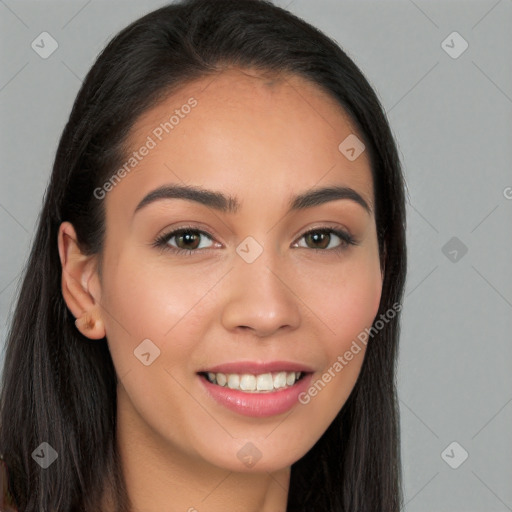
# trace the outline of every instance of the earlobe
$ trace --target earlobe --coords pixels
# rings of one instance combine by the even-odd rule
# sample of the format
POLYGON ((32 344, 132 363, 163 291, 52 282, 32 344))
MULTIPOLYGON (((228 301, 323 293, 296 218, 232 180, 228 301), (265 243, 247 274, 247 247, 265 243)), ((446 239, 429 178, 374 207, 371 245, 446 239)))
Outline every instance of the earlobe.
POLYGON ((84 255, 78 245, 76 233, 72 224, 64 221, 60 226, 58 234, 58 247, 62 270, 61 283, 63 296, 68 308, 76 319, 75 324, 80 332, 85 336, 92 339, 101 339, 105 337, 105 330, 98 297, 94 297, 90 292, 89 280, 95 278, 96 266, 95 268, 96 259, 95 255, 84 255))
POLYGON ((97 319, 94 315, 89 312, 86 312, 80 317, 75 320, 75 325, 80 332, 85 336, 91 339, 101 339, 105 337, 105 331, 102 319, 97 319))

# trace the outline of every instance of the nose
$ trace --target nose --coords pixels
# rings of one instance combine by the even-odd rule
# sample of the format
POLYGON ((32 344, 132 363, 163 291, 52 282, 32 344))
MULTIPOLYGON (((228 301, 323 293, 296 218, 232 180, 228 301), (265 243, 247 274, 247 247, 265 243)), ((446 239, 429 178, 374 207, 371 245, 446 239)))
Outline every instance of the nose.
POLYGON ((299 326, 301 317, 299 307, 301 301, 293 291, 294 286, 292 273, 284 269, 283 262, 279 262, 277 256, 272 255, 270 250, 265 249, 255 261, 249 263, 241 257, 236 257, 226 285, 221 321, 225 329, 231 332, 238 331, 251 331, 255 336, 263 338, 275 335, 279 331, 294 330, 299 326))

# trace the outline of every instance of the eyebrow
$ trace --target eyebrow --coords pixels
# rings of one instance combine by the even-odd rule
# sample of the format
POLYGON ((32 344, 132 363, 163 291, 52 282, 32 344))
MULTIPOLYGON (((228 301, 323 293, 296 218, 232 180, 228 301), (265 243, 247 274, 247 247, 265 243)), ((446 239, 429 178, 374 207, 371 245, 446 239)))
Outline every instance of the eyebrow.
MULTIPOLYGON (((236 197, 217 191, 210 190, 197 186, 172 184, 159 187, 147 194, 139 203, 135 209, 133 215, 146 206, 156 201, 167 199, 180 199, 196 202, 224 213, 233 214, 238 212, 241 206, 240 202, 236 197)), ((313 189, 292 197, 288 203, 289 211, 296 211, 324 204, 331 201, 343 199, 353 201, 362 206, 368 214, 372 215, 372 208, 360 194, 350 187, 338 186, 330 186, 313 189)))

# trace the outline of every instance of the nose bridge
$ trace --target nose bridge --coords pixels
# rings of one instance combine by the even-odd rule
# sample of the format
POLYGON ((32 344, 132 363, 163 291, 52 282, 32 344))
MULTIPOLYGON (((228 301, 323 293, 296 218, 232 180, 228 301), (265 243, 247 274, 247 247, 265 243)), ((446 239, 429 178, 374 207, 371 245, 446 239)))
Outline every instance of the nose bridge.
POLYGON ((287 277, 283 271, 283 262, 270 243, 265 247, 253 237, 247 237, 236 248, 237 256, 234 261, 234 267, 231 273, 228 292, 223 309, 222 320, 226 329, 235 329, 239 327, 251 328, 259 336, 268 335, 283 327, 294 328, 298 326, 300 318, 297 301, 292 291, 293 287, 292 283, 287 283, 287 277))
POLYGON ((252 287, 251 293, 256 292, 281 295, 283 291, 279 290, 282 285, 275 274, 282 266, 278 260, 279 256, 272 247, 270 241, 270 237, 267 237, 267 243, 265 246, 252 237, 248 237, 239 244, 236 250, 238 256, 235 260, 235 272, 239 279, 239 283, 244 285, 242 288, 252 287))

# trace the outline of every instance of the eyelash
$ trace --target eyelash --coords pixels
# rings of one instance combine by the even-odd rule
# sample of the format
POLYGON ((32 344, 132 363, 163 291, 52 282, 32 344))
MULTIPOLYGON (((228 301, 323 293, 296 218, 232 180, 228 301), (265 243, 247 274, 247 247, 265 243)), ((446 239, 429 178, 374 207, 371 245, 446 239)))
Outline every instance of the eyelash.
MULTIPOLYGON (((211 250, 210 248, 204 249, 185 249, 174 247, 168 245, 169 240, 180 234, 189 232, 198 233, 204 235, 208 238, 213 241, 213 237, 208 233, 193 226, 183 226, 178 229, 162 234, 150 245, 163 251, 169 251, 175 254, 190 256, 195 253, 211 250)), ((340 238, 341 242, 337 247, 329 249, 310 248, 310 250, 322 252, 329 252, 340 253, 347 249, 350 245, 359 245, 353 236, 343 230, 327 227, 319 227, 308 231, 302 234, 300 239, 311 233, 334 234, 340 238)))

